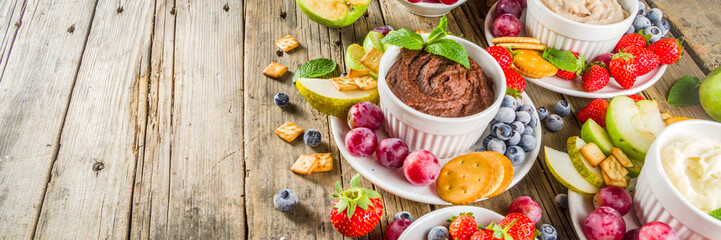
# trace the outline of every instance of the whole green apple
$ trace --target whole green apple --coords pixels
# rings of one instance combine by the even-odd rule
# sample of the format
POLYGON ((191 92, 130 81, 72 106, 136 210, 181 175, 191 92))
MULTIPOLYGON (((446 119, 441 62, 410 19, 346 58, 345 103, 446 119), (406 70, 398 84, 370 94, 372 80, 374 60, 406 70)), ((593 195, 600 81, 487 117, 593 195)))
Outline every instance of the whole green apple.
POLYGON ((341 28, 352 24, 365 13, 370 2, 370 0, 296 0, 297 5, 308 18, 322 25, 330 27, 341 28))
POLYGON ((699 90, 699 98, 704 110, 715 120, 721 122, 721 66, 719 66, 706 76, 706 77, 701 83, 699 90))

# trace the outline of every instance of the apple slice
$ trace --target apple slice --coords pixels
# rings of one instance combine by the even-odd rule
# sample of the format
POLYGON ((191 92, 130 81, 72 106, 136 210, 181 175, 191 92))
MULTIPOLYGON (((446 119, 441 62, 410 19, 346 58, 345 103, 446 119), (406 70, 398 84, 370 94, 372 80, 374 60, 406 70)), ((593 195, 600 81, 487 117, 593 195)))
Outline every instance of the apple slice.
POLYGON ((654 136, 658 136, 663 129, 664 129, 666 125, 661 115, 658 105, 655 101, 649 100, 641 100, 635 104, 639 107, 639 114, 647 130, 651 132, 654 136))
POLYGON ((378 50, 382 52, 385 52, 385 46, 381 41, 381 40, 384 36, 383 34, 378 32, 372 31, 370 31, 366 36, 363 42, 363 47, 366 52, 370 51, 374 47, 378 50))
POLYGON ((568 153, 573 165, 580 175, 587 181, 594 186, 601 187, 605 186, 604 182, 603 175, 600 168, 594 166, 580 153, 579 149, 587 144, 580 138, 576 136, 572 136, 568 138, 567 143, 568 153))
POLYGON ((620 148, 632 159, 637 162, 643 162, 648 150, 655 138, 652 132, 648 130, 640 114, 639 108, 631 98, 622 95, 614 98, 610 103, 607 111, 606 124, 608 133, 614 145, 620 148))
POLYGON ((612 142, 606 130, 593 120, 589 118, 583 125, 580 134, 582 139, 586 142, 592 142, 596 144, 606 156, 611 155, 611 148, 614 147, 612 142))
POLYGON ((553 176, 563 185, 573 191, 583 194, 590 195, 596 193, 599 189, 598 187, 591 184, 576 170, 568 154, 556 150, 548 147, 544 147, 545 159, 548 167, 553 176))

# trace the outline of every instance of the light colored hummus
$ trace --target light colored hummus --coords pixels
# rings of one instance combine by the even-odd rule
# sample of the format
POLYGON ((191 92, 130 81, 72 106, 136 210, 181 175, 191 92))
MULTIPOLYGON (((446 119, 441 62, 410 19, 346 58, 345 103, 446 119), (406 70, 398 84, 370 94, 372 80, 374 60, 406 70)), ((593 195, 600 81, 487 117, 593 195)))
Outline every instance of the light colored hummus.
POLYGON ((678 191, 690 202, 695 206, 707 213, 715 210, 721 208, 721 143, 710 139, 689 137, 678 137, 661 149, 661 158, 664 169, 669 179, 678 191))
POLYGON ((550 10, 564 17, 577 22, 591 24, 602 25, 616 23, 621 21, 630 15, 624 10, 617 0, 541 0, 550 10))

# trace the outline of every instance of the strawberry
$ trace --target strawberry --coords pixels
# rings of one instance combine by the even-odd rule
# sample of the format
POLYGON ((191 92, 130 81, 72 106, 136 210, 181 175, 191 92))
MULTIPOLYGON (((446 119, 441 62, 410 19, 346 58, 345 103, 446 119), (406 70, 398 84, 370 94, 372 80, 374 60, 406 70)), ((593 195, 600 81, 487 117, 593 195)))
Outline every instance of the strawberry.
POLYGON ((494 231, 486 229, 480 229, 474 233, 471 237, 470 240, 501 240, 500 238, 496 238, 492 235, 494 235, 494 231))
POLYGON ((600 65, 596 64, 591 64, 584 72, 582 76, 583 87, 586 92, 592 92, 597 91, 603 88, 608 84, 609 80, 609 74, 608 70, 600 65))
POLYGON ((499 222, 500 226, 504 228, 505 234, 511 236, 515 240, 530 240, 534 238, 536 232, 534 223, 526 216, 522 214, 518 213, 512 213, 508 215, 503 219, 499 222))
POLYGON ((619 41, 614 49, 614 53, 618 53, 619 51, 625 47, 635 45, 633 46, 646 47, 647 43, 643 36, 637 33, 630 33, 625 35, 619 40, 619 41))
POLYGON ((336 183, 336 193, 332 196, 339 199, 334 205, 331 211, 331 220, 335 229, 343 235, 347 237, 359 237, 366 234, 375 228, 380 219, 383 212, 383 203, 380 198, 380 194, 370 189, 360 188, 360 175, 356 174, 350 181, 351 188, 342 192, 340 180, 336 183))
POLYGON ((636 75, 639 76, 646 74, 653 70, 660 64, 660 60, 658 56, 654 53, 646 48, 634 45, 630 45, 632 46, 627 46, 622 49, 623 52, 628 53, 634 56, 633 61, 634 59, 634 63, 636 70, 636 75))
POLYGON ((605 128, 606 122, 606 116, 607 110, 609 103, 606 99, 596 99, 591 101, 587 106, 580 110, 576 116, 579 122, 584 123, 589 119, 593 119, 598 124, 605 128))
POLYGON ((503 47, 499 46, 491 46, 486 49, 486 51, 498 62, 502 69, 508 69, 512 63, 513 61, 513 56, 509 50, 503 47))
POLYGON ((615 54, 612 59, 609 66, 610 73, 614 78, 624 89, 628 89, 632 88, 635 83, 636 79, 636 70, 633 58, 634 56, 619 50, 619 53, 615 54))
POLYGON ((507 86, 506 94, 509 95, 516 97, 520 96, 521 93, 525 90, 525 86, 526 84, 524 79, 515 71, 511 69, 503 69, 504 74, 506 78, 506 82, 507 86))
MULTIPOLYGON (((558 69, 556 75, 561 78, 569 80, 573 80, 577 78, 579 74, 580 71, 581 70, 572 72, 560 69, 558 69)), ((578 59, 579 55, 579 53, 574 51, 571 51, 576 58, 578 59)))
POLYGON ((637 101, 645 100, 645 98, 644 97, 637 94, 632 94, 634 95, 629 95, 627 96, 635 101, 633 102, 639 102, 637 101))
POLYGON ((681 42, 675 39, 669 38, 666 38, 659 40, 649 46, 647 48, 660 57, 660 62, 664 64, 671 64, 677 62, 683 54, 683 48, 681 42))
POLYGON ((471 236, 477 231, 478 231, 478 227, 474 217, 473 218, 473 213, 461 213, 457 216, 453 216, 452 218, 447 221, 451 223, 449 227, 449 231, 451 239, 466 240, 470 240, 471 236))

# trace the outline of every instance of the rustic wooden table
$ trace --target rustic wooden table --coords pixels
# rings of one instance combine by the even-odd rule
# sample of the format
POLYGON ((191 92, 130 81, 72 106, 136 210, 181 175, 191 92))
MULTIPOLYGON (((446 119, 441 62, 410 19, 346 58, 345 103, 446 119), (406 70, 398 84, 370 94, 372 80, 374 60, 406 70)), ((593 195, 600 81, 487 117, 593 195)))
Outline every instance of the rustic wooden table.
MULTIPOLYGON (((332 58, 342 66, 346 46, 361 42, 370 28, 387 24, 399 28, 431 30, 440 19, 415 16, 404 10, 396 0, 373 1, 366 15, 351 26, 333 30, 306 19, 292 0, 142 0, 5 0, 0 2, 0 189, 0 239, 142 239, 146 238, 169 239, 341 239, 329 221, 334 182, 341 180, 346 183, 355 172, 340 155, 330 136, 329 117, 311 108, 290 82, 291 73, 276 81, 260 74, 271 60, 286 65, 293 71, 308 60, 321 57, 332 58), (336 167, 332 172, 302 176, 291 173, 289 167, 301 153, 333 152, 336 167), (273 130, 288 119, 303 127, 319 129, 323 135, 322 145, 312 149, 298 141, 288 144, 273 134, 273 130), (296 190, 301 203, 293 212, 284 213, 274 210, 271 196, 283 187, 296 190), (273 41, 290 33, 300 41, 301 48, 287 54, 280 52, 273 41), (272 98, 278 92, 289 93, 292 105, 282 109, 274 105, 272 98)), ((721 29, 714 0, 673 1, 648 2, 662 9, 673 27, 672 36, 685 38, 686 53, 679 62, 669 67, 662 80, 642 94, 658 101, 663 109, 677 116, 709 119, 700 106, 674 107, 664 101, 671 85, 683 75, 702 77, 721 62, 721 41, 712 35, 721 29)), ((473 205, 505 214, 512 198, 528 194, 541 204, 544 211, 542 222, 555 225, 562 239, 576 239, 567 213, 553 206, 554 195, 568 191, 548 174, 541 156, 524 180, 502 195, 473 205)), ((449 29, 485 47, 482 25, 486 12, 485 0, 471 0, 449 14, 449 29)), ((378 189, 386 206, 381 223, 365 239, 380 239, 394 212, 406 210, 418 217, 440 207, 408 201, 378 189)), ((591 100, 560 95, 529 84, 527 91, 537 105, 548 107, 562 98, 570 101, 575 113, 591 100)), ((542 144, 563 150, 566 137, 579 134, 579 124, 568 116, 566 127, 558 133, 544 132, 542 144)), ((375 187, 365 180, 365 187, 375 187)))

